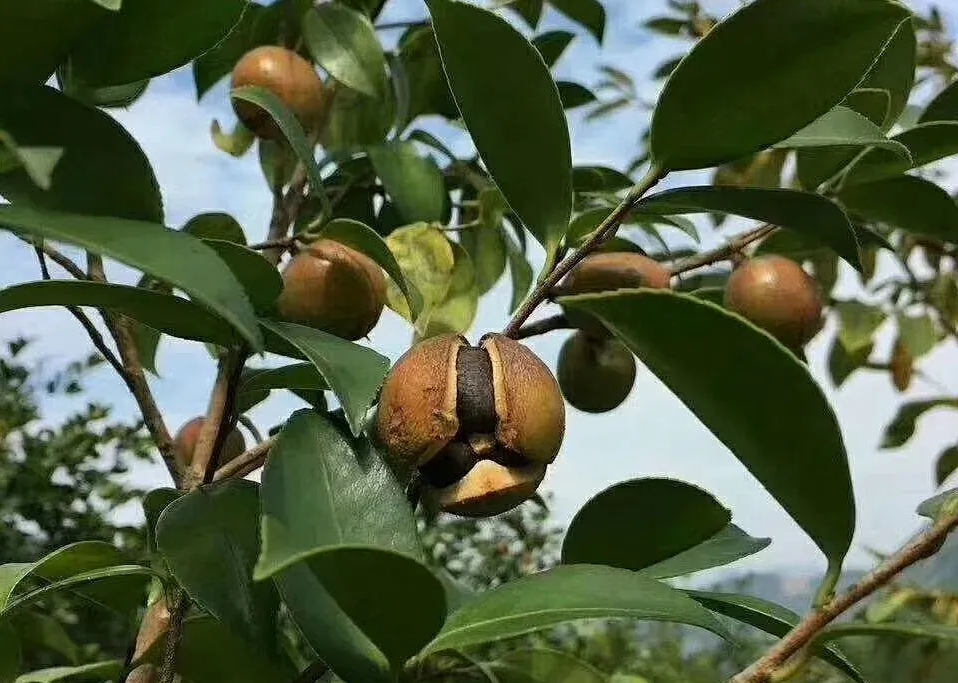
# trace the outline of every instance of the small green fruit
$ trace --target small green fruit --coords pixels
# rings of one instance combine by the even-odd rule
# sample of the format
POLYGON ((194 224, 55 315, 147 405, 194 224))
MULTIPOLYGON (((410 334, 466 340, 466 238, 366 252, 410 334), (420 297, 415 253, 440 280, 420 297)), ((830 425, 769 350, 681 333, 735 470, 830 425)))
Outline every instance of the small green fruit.
POLYGON ((634 384, 636 375, 636 362, 631 352, 622 342, 613 338, 594 338, 578 330, 565 342, 560 352, 557 367, 558 382, 567 401, 574 407, 584 412, 593 413, 608 412, 619 406, 628 396, 634 384))

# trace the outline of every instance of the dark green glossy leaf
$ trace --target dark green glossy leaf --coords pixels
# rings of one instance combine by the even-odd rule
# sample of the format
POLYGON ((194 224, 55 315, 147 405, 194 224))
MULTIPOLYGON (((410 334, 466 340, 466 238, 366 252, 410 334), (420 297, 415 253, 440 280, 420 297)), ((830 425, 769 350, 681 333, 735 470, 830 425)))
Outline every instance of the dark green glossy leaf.
POLYGON ((283 281, 276 267, 266 260, 261 253, 234 242, 215 239, 203 239, 204 243, 213 248, 230 269, 243 287, 255 311, 260 314, 266 314, 273 311, 275 302, 283 289, 283 281))
POLYGON ((837 389, 857 370, 866 365, 873 349, 873 344, 868 344, 858 350, 850 353, 842 343, 839 337, 835 337, 832 342, 831 348, 828 359, 828 368, 833 383, 837 389))
POLYGON ((116 565, 77 573, 54 581, 44 582, 37 588, 11 598, 0 615, 8 615, 34 604, 57 593, 77 595, 100 606, 119 611, 127 611, 135 607, 136 601, 130 597, 138 594, 142 596, 148 583, 155 575, 154 571, 146 567, 138 565, 116 565))
POLYGON ((852 166, 843 179, 845 186, 858 183, 898 176, 912 169, 921 167, 958 153, 958 121, 950 122, 931 122, 915 126, 896 135, 891 140, 899 143, 908 149, 911 156, 910 160, 885 149, 872 149, 863 154, 852 166))
POLYGON ((932 121, 958 121, 958 81, 954 81, 935 96, 922 113, 919 119, 919 123, 924 123, 932 121))
POLYGON ((0 130, 0 173, 7 173, 18 168, 22 169, 37 187, 45 191, 49 190, 53 181, 52 174, 63 153, 63 149, 54 147, 20 147, 15 142, 5 131, 0 130))
POLYGON ((108 13, 91 2, 5 2, 0 9, 0 45, 4 46, 0 59, 0 81, 9 84, 39 84, 45 82, 66 57, 76 40, 87 30, 108 13))
POLYGON ((489 291, 499 280, 506 268, 508 255, 504 236, 500 224, 484 224, 479 227, 460 231, 459 238, 460 243, 468 253, 475 269, 476 285, 479 294, 483 294, 489 291))
POLYGON ((907 165, 910 160, 909 148, 900 140, 886 138, 878 127, 867 118, 854 110, 843 106, 837 106, 821 117, 787 139, 775 145, 776 148, 792 149, 810 147, 856 146, 867 147, 872 146, 885 150, 887 154, 907 165))
POLYGON ((913 20, 902 22, 864 79, 858 87, 866 89, 879 89, 889 93, 889 104, 884 120, 875 121, 884 130, 889 130, 904 111, 915 81, 917 42, 913 20))
POLYGON ((14 683, 20 670, 21 654, 21 645, 12 624, 5 622, 0 622, 0 683, 14 683))
POLYGON ((495 14, 468 4, 446 0, 429 0, 428 4, 436 32, 445 71, 465 123, 490 174, 513 210, 549 253, 554 252, 567 226, 572 206, 571 155, 569 135, 558 91, 540 54, 521 34, 495 14), (535 127, 536 135, 529 135, 529 126, 535 127))
POLYGON ((596 96, 591 90, 580 84, 570 81, 560 81, 556 82, 562 107, 567 110, 593 103, 597 100, 596 96))
POLYGON ((357 91, 349 89, 339 89, 334 99, 329 115, 329 120, 321 138, 323 144, 329 151, 345 151, 352 152, 360 147, 383 144, 387 133, 393 125, 396 114, 396 102, 391 90, 387 90, 384 96, 385 100, 372 98, 357 91))
POLYGON ((574 22, 583 26, 600 44, 603 40, 606 21, 606 14, 604 5, 598 0, 549 0, 549 4, 574 22))
POLYGON ((884 449, 897 448, 902 446, 915 434, 917 420, 927 412, 940 408, 958 409, 958 398, 942 397, 905 403, 899 407, 897 413, 885 428, 880 447, 884 449))
POLYGON ((334 78, 348 87, 377 99, 381 97, 386 87, 386 63, 382 48, 370 20, 364 14, 338 3, 323 3, 314 6, 307 11, 302 20, 302 32, 305 45, 315 61, 334 78))
POLYGON ((530 676, 533 681, 556 683, 607 683, 606 675, 584 660, 571 654, 557 650, 532 648, 508 651, 496 663, 510 665, 530 676))
POLYGON ((160 222, 163 216, 162 201, 155 176, 147 158, 135 140, 109 114, 83 104, 47 86, 5 86, 0 105, 0 127, 21 147, 61 149, 62 153, 53 169, 51 186, 46 190, 40 189, 23 167, 0 173, 0 192, 8 201, 49 209, 102 216, 111 216, 160 222))
POLYGON ((169 504, 183 495, 183 493, 171 488, 159 488, 151 491, 146 495, 142 503, 146 522, 145 529, 147 541, 147 547, 151 553, 157 551, 156 544, 156 527, 160 516, 169 504))
POLYGON ((704 490, 678 480, 648 478, 626 481, 613 485, 586 502, 571 521, 562 546, 562 562, 568 564, 590 564, 611 566, 637 571, 673 557, 707 540, 726 526, 731 518, 730 512, 704 490))
MULTIPOLYGON (((752 626, 779 638, 784 637, 800 620, 800 616, 786 608, 766 600, 747 595, 694 591, 686 591, 690 596, 709 609, 752 626)), ((823 659, 859 683, 865 683, 861 674, 849 658, 834 645, 826 645, 816 651, 823 659)))
MULTIPOLYGON (((399 121, 399 130, 405 129, 406 125, 418 116, 426 114, 436 114, 449 119, 458 119, 459 113, 447 83, 435 38, 431 25, 412 29, 401 37, 398 48, 398 58, 401 64, 408 96, 406 116, 399 121)), ((415 139, 414 135, 410 133, 410 138, 415 139)))
MULTIPOLYGON (((55 618, 36 611, 26 611, 17 615, 11 620, 11 624, 18 634, 24 650, 31 651, 43 650, 59 656, 58 661, 64 661, 72 665, 77 664, 80 659, 80 648, 71 638, 63 624, 55 618)), ((0 634, 4 628, 0 625, 0 634)), ((0 643, 5 643, 1 637, 0 643)))
POLYGON ((855 506, 844 443, 835 415, 808 369, 771 336, 735 314, 691 296, 669 292, 640 290, 561 298, 562 305, 584 310, 601 319, 755 476, 818 545, 829 560, 831 571, 837 571, 848 549, 855 526, 855 506), (740 368, 759 364, 763 373, 741 373, 740 368), (649 325, 651 320, 670 320, 670 325, 649 325), (793 416, 783 421, 782 414, 793 416))
POLYGON ((441 172, 434 160, 428 156, 421 156, 412 142, 395 142, 390 144, 377 147, 370 147, 367 151, 374 167, 392 201, 406 222, 411 223, 419 221, 432 222, 441 222, 446 198, 446 191, 441 172))
POLYGON ((107 14, 92 30, 86 31, 80 41, 71 48, 70 59, 71 70, 84 82, 97 85, 121 85, 161 75, 187 63, 213 46, 224 37, 239 20, 246 4, 243 0, 213 0, 199 4, 188 0, 141 0, 124 2, 119 12, 107 14))
POLYGON ((726 565, 759 552, 769 546, 772 539, 752 537, 734 524, 729 524, 719 532, 710 538, 674 556, 643 569, 642 574, 660 579, 686 575, 702 570, 726 565))
POLYGON ((551 68, 561 57, 575 36, 569 31, 549 31, 539 35, 532 39, 532 43, 541 54, 546 65, 551 68))
POLYGON ((545 0, 514 0, 505 6, 517 14, 533 29, 537 28, 544 8, 545 0))
POLYGON ((935 471, 935 476, 936 486, 941 486, 958 468, 958 446, 952 446, 942 451, 938 456, 936 460, 935 471))
POLYGON ((91 217, 44 211, 11 205, 0 207, 0 225, 19 233, 71 244, 114 259, 169 283, 183 290, 234 326, 255 350, 262 347, 262 340, 251 304, 237 279, 215 251, 196 238, 157 224, 116 218, 91 217))
POLYGON ((92 680, 96 681, 113 680, 119 675, 123 667, 123 662, 119 660, 109 660, 105 661, 69 667, 54 667, 32 671, 24 674, 16 678, 16 683, 58 683, 64 681, 92 680))
POLYGON ((209 489, 196 490, 170 503, 159 518, 156 530, 157 545, 177 581, 196 603, 227 626, 233 633, 268 650, 275 639, 275 615, 279 600, 272 582, 253 582, 252 571, 260 550, 259 529, 259 485, 238 479, 209 489))
POLYGON ((575 192, 615 192, 629 188, 634 184, 629 176, 612 168, 600 166, 575 166, 573 170, 573 185, 575 192))
POLYGON ((910 233, 953 242, 958 241, 958 205, 952 197, 939 186, 927 180, 910 175, 852 185, 841 190, 837 196, 850 212, 859 214, 869 220, 891 225, 910 233))
POLYGON ((263 548, 254 573, 257 579, 264 579, 316 553, 342 546, 357 545, 381 547, 417 556, 421 553, 412 515, 399 482, 377 452, 364 439, 354 442, 347 440, 328 419, 307 409, 293 414, 281 433, 264 470, 262 496, 263 524, 262 528, 263 548))
POLYGON ((97 107, 114 108, 127 108, 137 101, 147 90, 150 80, 146 79, 122 85, 90 86, 84 83, 74 76, 68 64, 58 69, 56 75, 60 90, 71 97, 86 104, 97 107))
POLYGON ((227 346, 236 341, 236 335, 229 324, 189 300, 136 287, 87 281, 61 280, 50 280, 15 285, 0 291, 0 313, 23 308, 49 306, 90 306, 125 315, 158 331, 177 337, 227 346))
POLYGON ((858 242, 846 216, 840 207, 822 196, 793 190, 739 187, 702 186, 675 189, 653 194, 638 203, 637 212, 668 214, 715 212, 730 213, 762 221, 794 231, 829 247, 856 268, 861 269, 858 242))
POLYGON ((202 239, 221 240, 232 242, 245 246, 247 242, 243 229, 237 220, 229 214, 220 212, 205 212, 192 217, 181 229, 185 232, 202 239))
POLYGON ((512 290, 509 312, 514 312, 525 298, 531 287, 534 275, 532 267, 521 248, 510 235, 503 233, 503 237, 506 245, 512 290))
MULTIPOLYGON (((223 624, 212 618, 203 616, 185 619, 175 662, 175 671, 188 681, 228 681, 232 683, 287 683, 295 678, 296 673, 285 658, 270 658, 263 648, 252 647, 239 637, 231 633, 223 624)), ((167 639, 163 633, 136 663, 150 662, 158 665, 163 662, 167 639)))
POLYGON ((260 369, 250 371, 243 379, 240 384, 239 393, 251 393, 281 388, 293 388, 320 391, 328 389, 328 384, 312 363, 297 363, 276 368, 260 369))
POLYGON ((584 619, 609 618, 625 618, 683 623, 704 628, 724 637, 727 632, 714 617, 682 593, 662 583, 626 570, 601 566, 578 565, 560 567, 515 580, 493 589, 479 594, 450 616, 436 638, 423 649, 422 656, 448 649, 459 649, 544 629, 558 624, 584 619))
POLYGON ((886 0, 841 0, 824 4, 816 0, 756 0, 735 12, 709 32, 671 74, 660 97, 652 120, 650 152, 660 168, 675 170, 702 168, 741 158, 789 137, 837 105, 862 79, 897 28, 909 15, 904 7, 886 0))
POLYGON ((401 268, 387 245, 380 235, 367 225, 351 219, 335 219, 323 226, 320 236, 345 244, 370 257, 385 271, 404 294, 414 318, 419 316, 423 307, 422 297, 412 282, 406 279, 401 268))
POLYGON ((372 349, 355 344, 316 329, 292 323, 276 321, 261 321, 264 328, 277 335, 295 347, 312 363, 326 380, 343 407, 352 432, 357 435, 361 432, 367 412, 374 401, 388 369, 389 360, 372 349))

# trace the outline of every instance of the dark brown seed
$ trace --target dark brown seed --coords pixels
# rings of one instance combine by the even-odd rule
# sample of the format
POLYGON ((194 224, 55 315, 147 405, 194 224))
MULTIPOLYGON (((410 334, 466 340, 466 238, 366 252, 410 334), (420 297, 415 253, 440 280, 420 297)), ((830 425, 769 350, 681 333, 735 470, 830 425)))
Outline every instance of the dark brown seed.
POLYGON ((442 488, 452 485, 464 477, 472 468, 478 460, 472 448, 466 443, 454 441, 446 445, 439 453, 420 468, 420 472, 428 484, 436 488, 442 488))
POLYGON ((492 365, 486 349, 469 346, 463 346, 459 351, 457 358, 457 413, 460 423, 460 434, 466 437, 473 434, 494 432, 497 420, 495 405, 492 365))

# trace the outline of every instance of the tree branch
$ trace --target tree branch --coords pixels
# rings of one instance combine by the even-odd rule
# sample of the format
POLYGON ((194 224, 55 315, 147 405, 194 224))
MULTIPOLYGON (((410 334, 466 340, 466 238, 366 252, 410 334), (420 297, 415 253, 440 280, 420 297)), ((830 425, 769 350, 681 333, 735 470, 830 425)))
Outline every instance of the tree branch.
POLYGON ((38 248, 53 261, 75 278, 79 280, 84 280, 88 279, 85 273, 76 263, 43 240, 34 241, 17 234, 18 238, 37 249, 38 248))
POLYGON ((766 224, 740 235, 721 247, 682 260, 672 265, 670 272, 674 276, 708 265, 729 259, 753 242, 761 239, 775 232, 779 228, 766 224))
POLYGON ((540 304, 547 299, 552 288, 573 268, 586 256, 594 251, 615 232, 644 194, 664 177, 664 171, 654 166, 649 169, 644 178, 631 188, 624 199, 598 227, 591 237, 577 250, 556 265, 552 272, 541 281, 515 314, 503 331, 503 335, 514 338, 522 325, 540 304))
POLYGON ((731 679, 729 683, 768 683, 776 671, 804 647, 813 641, 833 621, 865 598, 890 582, 903 571, 917 562, 933 555, 939 550, 949 534, 958 526, 958 509, 942 516, 927 529, 879 565, 845 593, 822 607, 811 612, 784 637, 769 649, 760 659, 731 679))
POLYGON ((540 335, 553 331, 563 329, 571 329, 572 327, 564 314, 558 314, 541 320, 524 325, 516 331, 514 338, 518 340, 540 335))
POLYGON ((275 436, 266 439, 231 461, 218 468, 213 476, 213 482, 229 478, 241 478, 262 466, 270 450, 277 440, 275 436))

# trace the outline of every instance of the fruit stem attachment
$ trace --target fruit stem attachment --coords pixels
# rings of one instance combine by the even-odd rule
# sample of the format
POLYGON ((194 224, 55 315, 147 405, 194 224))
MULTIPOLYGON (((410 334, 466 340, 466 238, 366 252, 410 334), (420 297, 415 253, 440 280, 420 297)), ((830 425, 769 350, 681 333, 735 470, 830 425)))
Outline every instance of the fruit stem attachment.
POLYGON ((641 180, 632 187, 621 202, 599 226, 588 240, 574 252, 556 264, 547 277, 542 280, 516 312, 503 331, 503 335, 514 339, 523 324, 541 303, 547 299, 552 288, 585 257, 600 247, 602 243, 614 234, 640 199, 668 173, 653 164, 641 180))
POLYGON ((721 247, 678 261, 669 269, 673 277, 692 270, 731 258, 745 247, 752 243, 770 235, 779 228, 766 224, 740 235, 721 247))
POLYGON ((552 316, 524 325, 518 329, 515 335, 514 339, 523 339, 548 333, 549 332, 562 329, 571 329, 572 327, 565 315, 560 314, 552 316))

